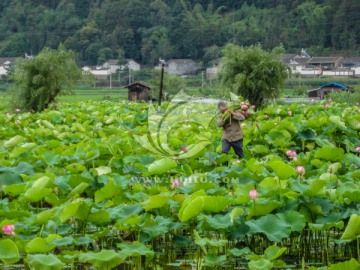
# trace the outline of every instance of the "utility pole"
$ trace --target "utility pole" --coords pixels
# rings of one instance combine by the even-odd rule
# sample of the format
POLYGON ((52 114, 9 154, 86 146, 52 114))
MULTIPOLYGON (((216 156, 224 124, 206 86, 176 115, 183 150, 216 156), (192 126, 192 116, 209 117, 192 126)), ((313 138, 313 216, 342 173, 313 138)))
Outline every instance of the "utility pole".
POLYGON ((110 89, 112 89, 112 73, 110 70, 110 89))
POLYGON ((131 68, 128 64, 129 74, 129 86, 131 83, 131 68))
POLYGON ((161 71, 160 84, 159 99, 158 106, 158 110, 156 111, 160 112, 161 102, 162 97, 163 83, 164 70, 165 64, 166 64, 164 60, 159 59, 159 61, 161 65, 161 71))

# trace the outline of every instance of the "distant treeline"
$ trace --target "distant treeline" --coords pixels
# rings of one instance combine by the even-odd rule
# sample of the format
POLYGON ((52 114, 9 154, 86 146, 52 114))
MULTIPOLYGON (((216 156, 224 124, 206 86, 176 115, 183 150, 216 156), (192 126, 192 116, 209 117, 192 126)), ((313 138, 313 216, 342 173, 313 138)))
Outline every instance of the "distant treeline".
POLYGON ((0 56, 20 56, 26 54, 37 54, 44 47, 57 48, 60 43, 75 52, 79 65, 93 65, 102 63, 109 59, 133 59, 144 65, 154 66, 160 58, 190 58, 208 65, 221 56, 221 47, 230 42, 246 46, 261 42, 264 49, 270 49, 282 43, 286 52, 297 53, 303 48, 311 55, 325 56, 334 54, 349 56, 360 56, 360 6, 358 0, 245 0, 215 0, 211 1, 189 0, 20 0, 0 0, 0 56))

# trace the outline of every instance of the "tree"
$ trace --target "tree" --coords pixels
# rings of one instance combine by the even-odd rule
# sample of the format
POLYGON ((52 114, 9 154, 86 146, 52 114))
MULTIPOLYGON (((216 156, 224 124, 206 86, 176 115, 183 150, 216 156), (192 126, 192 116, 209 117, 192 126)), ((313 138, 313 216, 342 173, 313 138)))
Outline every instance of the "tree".
POLYGON ((26 111, 41 111, 47 108, 50 104, 54 102, 56 97, 61 94, 67 94, 72 92, 73 86, 77 79, 81 78, 81 72, 76 63, 72 52, 66 50, 61 44, 58 49, 54 50, 46 48, 41 51, 37 56, 31 59, 21 59, 16 63, 12 77, 15 83, 14 83, 12 107, 26 111))
POLYGON ((282 47, 276 47, 270 53, 263 50, 259 44, 248 47, 241 47, 231 44, 229 44, 223 49, 224 57, 221 63, 221 74, 224 84, 233 91, 242 96, 258 107, 262 105, 270 98, 276 98, 279 94, 281 88, 287 76, 286 67, 280 60, 279 53, 283 51, 282 47))

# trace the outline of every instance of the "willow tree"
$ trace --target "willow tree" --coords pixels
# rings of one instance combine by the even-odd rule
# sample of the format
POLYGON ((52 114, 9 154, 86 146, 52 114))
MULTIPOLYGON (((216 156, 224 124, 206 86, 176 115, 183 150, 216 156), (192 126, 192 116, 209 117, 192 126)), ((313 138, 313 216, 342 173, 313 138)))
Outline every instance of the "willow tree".
POLYGON ((262 49, 260 45, 255 45, 248 47, 240 47, 233 44, 228 44, 223 51, 224 56, 221 62, 220 74, 226 87, 240 95, 258 107, 265 104, 266 100, 276 98, 279 94, 284 82, 287 77, 287 68, 280 60, 280 55, 283 51, 282 47, 276 47, 271 52, 267 52, 262 49))
POLYGON ((74 55, 71 51, 67 51, 62 45, 56 51, 48 48, 43 49, 37 56, 30 59, 19 59, 16 63, 12 74, 12 78, 14 81, 14 85, 12 90, 13 96, 12 103, 12 107, 25 111, 41 111, 47 108, 50 104, 54 102, 56 97, 61 94, 71 94, 75 83, 81 76, 81 71, 78 67, 74 59, 74 55))

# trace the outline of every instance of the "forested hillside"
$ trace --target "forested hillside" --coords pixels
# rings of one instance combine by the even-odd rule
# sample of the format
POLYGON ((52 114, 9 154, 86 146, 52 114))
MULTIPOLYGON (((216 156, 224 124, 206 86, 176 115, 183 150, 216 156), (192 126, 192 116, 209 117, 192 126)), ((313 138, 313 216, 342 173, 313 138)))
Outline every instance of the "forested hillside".
POLYGON ((44 47, 56 48, 61 43, 77 53, 77 60, 80 65, 86 64, 90 65, 100 63, 107 59, 132 58, 145 65, 154 65, 160 57, 167 59, 172 58, 191 58, 203 62, 205 66, 218 57, 221 49, 225 44, 230 42, 246 46, 260 42, 266 50, 282 43, 287 51, 299 53, 301 48, 305 48, 309 54, 323 55, 338 54, 349 56, 360 56, 360 6, 358 0, 316 0, 312 1, 296 0, 216 0, 210 1, 190 0, 21 0, 0 0, 0 56, 20 56, 26 54, 36 54, 44 47))

